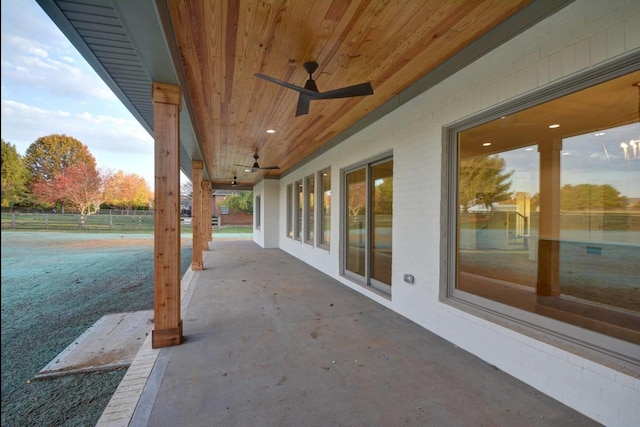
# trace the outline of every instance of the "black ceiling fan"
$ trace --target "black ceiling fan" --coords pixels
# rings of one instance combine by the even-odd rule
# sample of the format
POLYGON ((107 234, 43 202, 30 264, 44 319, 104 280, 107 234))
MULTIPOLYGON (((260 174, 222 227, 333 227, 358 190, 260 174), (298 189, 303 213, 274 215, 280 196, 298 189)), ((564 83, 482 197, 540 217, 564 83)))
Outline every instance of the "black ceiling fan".
POLYGON ((251 168, 251 172, 255 172, 259 170, 275 170, 280 169, 279 166, 269 166, 261 167, 258 162, 259 157, 257 153, 253 156, 255 160, 254 165, 250 166, 246 165, 235 164, 233 165, 238 166, 246 168, 251 168))
POLYGON ((235 177, 234 175, 233 180, 231 184, 233 186, 237 186, 238 184, 236 175, 235 177))
POLYGON ((255 76, 288 88, 298 91, 299 95, 295 117, 309 113, 310 100, 333 99, 371 95, 374 93, 371 83, 368 82, 323 92, 319 92, 312 75, 318 68, 317 62, 306 62, 302 65, 309 75, 309 78, 303 88, 259 73, 254 74, 255 76))

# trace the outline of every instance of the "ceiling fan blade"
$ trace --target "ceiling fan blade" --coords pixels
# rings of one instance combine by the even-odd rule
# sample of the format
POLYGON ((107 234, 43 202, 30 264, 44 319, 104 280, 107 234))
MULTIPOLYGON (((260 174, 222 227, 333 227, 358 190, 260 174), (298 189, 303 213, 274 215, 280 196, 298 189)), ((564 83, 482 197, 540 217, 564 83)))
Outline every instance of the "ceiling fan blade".
POLYGON ((314 91, 279 80, 265 75, 257 72, 253 75, 260 78, 294 90, 311 97, 317 95, 318 93, 314 91))
POLYGON ((253 166, 246 165, 234 164, 234 166, 236 166, 246 168, 250 168, 253 166))
POLYGON ((295 115, 296 117, 302 115, 308 114, 309 112, 310 101, 311 99, 310 97, 302 93, 300 93, 298 100, 297 108, 296 111, 295 115))
POLYGON ((374 93, 371 83, 368 82, 355 85, 320 93, 312 97, 311 99, 334 99, 352 97, 371 95, 374 93))
POLYGON ((280 169, 279 166, 267 166, 265 167, 261 167, 258 169, 265 170, 276 170, 280 169))

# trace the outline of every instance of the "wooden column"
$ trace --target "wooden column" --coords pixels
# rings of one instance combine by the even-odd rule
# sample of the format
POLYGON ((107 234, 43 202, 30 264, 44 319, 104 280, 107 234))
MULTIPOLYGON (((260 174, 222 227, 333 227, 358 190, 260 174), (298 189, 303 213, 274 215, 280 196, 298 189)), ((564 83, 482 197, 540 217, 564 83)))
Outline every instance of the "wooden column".
POLYGON ((205 225, 203 229, 202 238, 202 244, 204 249, 209 251, 209 242, 211 241, 212 229, 212 225, 211 220, 212 216, 211 199, 211 191, 209 181, 202 181, 202 193, 203 215, 207 220, 205 225))
POLYGON ((153 82, 152 89, 152 98, 154 106, 155 156, 155 190, 154 249, 154 328, 152 332, 152 348, 168 347, 181 344, 182 337, 180 274, 180 171, 179 118, 181 103, 181 92, 179 86, 153 82))
POLYGON ((539 240, 538 247, 537 294, 543 296, 556 296, 560 294, 559 279, 560 241, 560 163, 562 144, 562 140, 558 139, 539 144, 540 160, 539 240))
POLYGON ((193 178, 192 183, 192 191, 193 189, 192 199, 192 270, 198 271, 203 269, 203 256, 202 235, 204 230, 206 230, 206 214, 202 200, 202 191, 203 161, 192 161, 193 178))

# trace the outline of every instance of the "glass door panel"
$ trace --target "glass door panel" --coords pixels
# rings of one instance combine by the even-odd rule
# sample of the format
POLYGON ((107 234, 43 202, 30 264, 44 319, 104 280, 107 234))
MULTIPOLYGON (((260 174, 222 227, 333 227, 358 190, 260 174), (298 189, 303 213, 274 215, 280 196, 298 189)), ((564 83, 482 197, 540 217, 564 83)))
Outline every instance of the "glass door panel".
POLYGON ((392 246, 392 219, 393 197, 393 160, 372 166, 371 170, 372 182, 372 210, 372 225, 371 240, 372 240, 370 257, 371 263, 371 278, 386 285, 391 285, 392 246))
POLYGON ((366 224, 367 218, 366 199, 366 169, 363 168, 346 174, 346 199, 347 203, 346 246, 346 270, 359 276, 366 277, 366 251, 367 241, 366 224))

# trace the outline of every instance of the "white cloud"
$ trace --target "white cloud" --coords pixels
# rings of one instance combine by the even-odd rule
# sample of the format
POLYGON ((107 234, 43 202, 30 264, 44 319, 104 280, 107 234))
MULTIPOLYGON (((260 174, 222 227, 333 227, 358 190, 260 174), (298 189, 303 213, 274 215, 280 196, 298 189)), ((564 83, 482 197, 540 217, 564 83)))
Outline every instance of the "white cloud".
POLYGON ((127 173, 135 173, 146 179, 152 189, 154 184, 154 170, 153 139, 128 111, 55 25, 34 0, 1 1, 2 13, 2 62, 1 123, 2 139, 15 145, 21 155, 37 138, 53 134, 64 134, 74 137, 87 146, 96 159, 98 167, 115 171, 122 170, 127 173))

